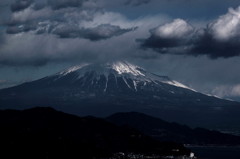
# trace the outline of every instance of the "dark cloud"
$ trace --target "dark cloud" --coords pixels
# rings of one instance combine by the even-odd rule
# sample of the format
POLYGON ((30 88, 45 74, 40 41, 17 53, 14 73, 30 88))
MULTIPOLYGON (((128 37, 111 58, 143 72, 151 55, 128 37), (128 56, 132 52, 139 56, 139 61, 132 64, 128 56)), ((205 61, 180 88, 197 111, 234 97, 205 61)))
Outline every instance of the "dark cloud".
POLYGON ((33 0, 16 0, 11 6, 11 10, 14 12, 23 10, 29 7, 33 2, 33 0))
POLYGON ((208 26, 204 29, 198 29, 194 28, 184 20, 177 19, 170 23, 162 25, 157 28, 150 31, 151 35, 150 37, 144 40, 140 40, 142 48, 150 48, 162 54, 169 54, 192 55, 197 56, 202 55, 206 55, 212 58, 216 58, 220 57, 227 58, 240 55, 240 7, 235 10, 230 8, 228 13, 220 17, 216 20, 208 24, 208 26))
POLYGON ((17 25, 10 26, 7 28, 6 33, 11 34, 15 34, 23 32, 27 32, 33 30, 35 30, 37 27, 35 23, 35 25, 33 24, 21 24, 23 25, 19 25, 15 26, 17 25))
POLYGON ((138 6, 144 4, 150 3, 152 1, 150 0, 125 0, 127 1, 123 4, 127 5, 138 6))
POLYGON ((70 7, 78 7, 82 6, 83 3, 89 0, 48 0, 48 5, 49 5, 54 9, 58 9, 70 7))
POLYGON ((166 38, 158 37, 154 35, 151 35, 148 39, 142 40, 136 40, 141 43, 141 46, 143 49, 150 48, 162 54, 167 54, 188 55, 198 56, 201 55, 206 55, 213 59, 220 58, 220 57, 224 58, 228 58, 240 55, 240 39, 239 37, 235 37, 227 40, 221 40, 215 39, 213 35, 206 29, 203 34, 198 35, 197 33, 193 36, 189 37, 175 38, 166 38))
POLYGON ((54 63, 71 62, 75 61, 79 62, 110 58, 114 58, 122 56, 126 54, 130 48, 122 48, 122 46, 126 46, 131 42, 135 44, 130 35, 135 34, 135 24, 119 13, 112 12, 108 12, 95 5, 94 1, 71 1, 74 3, 64 3, 67 1, 52 1, 51 6, 48 0, 33 0, 35 1, 28 7, 19 11, 10 11, 10 3, 4 7, 8 7, 9 12, 5 13, 10 15, 9 21, 0 26, 0 66, 33 67, 42 67, 50 63, 54 63), (75 3, 75 2, 80 4, 71 8, 71 4, 75 3), (54 3, 65 4, 61 6, 54 3), (41 7, 35 8, 36 4, 41 7), (127 40, 123 38, 128 36, 127 40), (3 42, 1 39, 3 34, 3 42))
POLYGON ((73 7, 73 8, 80 7, 84 4, 82 3, 89 1, 87 0, 15 0, 15 1, 12 5, 11 3, 11 8, 12 12, 15 12, 23 10, 33 5, 32 8, 36 9, 37 10, 47 6, 49 6, 53 9, 56 10, 64 8, 73 7))
POLYGON ((227 14, 221 16, 216 20, 210 23, 198 36, 198 33, 196 39, 193 43, 193 47, 190 51, 190 53, 202 55, 203 54, 209 55, 211 58, 215 58, 222 57, 226 58, 240 55, 240 7, 239 7, 235 9, 230 8, 227 14))
POLYGON ((61 37, 62 38, 84 38, 88 39, 92 41, 96 41, 110 38, 114 36, 118 36, 130 31, 132 31, 136 28, 130 29, 123 29, 118 26, 107 24, 103 24, 101 25, 96 26, 98 27, 90 28, 77 28, 69 26, 60 28, 55 30, 53 33, 61 37))
MULTIPOLYGON (((26 32, 22 32, 19 34, 7 34, 6 42, 0 50, 0 65, 9 66, 13 66, 22 67, 20 66, 35 67, 44 66, 50 63, 75 62, 98 60, 104 60, 116 58, 117 59, 123 56, 132 56, 128 53, 133 53, 137 50, 127 46, 132 46, 133 43, 132 36, 136 33, 133 31, 118 37, 107 40, 99 40, 101 39, 105 39, 116 35, 123 34, 128 29, 121 29, 121 31, 115 30, 107 34, 98 33, 98 29, 104 26, 98 26, 92 28, 97 30, 92 32, 89 28, 85 28, 80 32, 86 37, 80 38, 58 38, 55 34, 42 33, 38 35, 32 33, 33 31, 26 32), (84 29, 91 33, 82 33, 84 29), (97 42, 92 40, 98 40, 97 42), (85 40, 87 38, 90 40, 85 40)), ((121 28, 116 26, 108 24, 103 27, 106 28, 121 28)))
POLYGON ((207 30, 204 31, 206 32, 202 35, 198 35, 200 36, 191 44, 193 45, 191 49, 188 52, 188 54, 197 55, 207 55, 212 58, 214 59, 220 57, 227 58, 231 57, 238 56, 240 55, 240 37, 236 37, 225 40, 221 40, 215 39, 213 35, 207 30))
POLYGON ((129 28, 125 29, 115 25, 107 24, 102 24, 95 27, 87 28, 80 27, 76 25, 64 24, 61 23, 57 24, 52 24, 52 25, 48 23, 43 24, 29 23, 30 24, 25 24, 10 26, 8 27, 6 32, 9 34, 17 34, 17 33, 33 31, 36 34, 42 34, 47 33, 56 35, 61 38, 83 38, 88 39, 92 41, 96 41, 110 38, 115 36, 119 36, 125 33, 132 31, 133 31, 137 28, 129 28))
POLYGON ((12 4, 13 12, 11 20, 7 24, 6 34, 16 34, 21 33, 30 32, 34 34, 52 34, 56 35, 60 38, 81 38, 88 39, 92 41, 96 41, 113 37, 118 36, 136 29, 134 28, 122 28, 119 26, 104 22, 87 26, 84 25, 85 22, 91 21, 96 17, 94 16, 104 15, 104 11, 98 9, 94 2, 89 0, 47 0, 43 1, 37 0, 17 0, 12 4), (28 8, 32 3, 33 7, 28 8), (45 6, 43 7, 34 7, 34 6, 45 6), (21 12, 16 12, 21 10, 25 10, 21 12))
MULTIPOLYGON (((162 25, 154 29, 150 30, 151 35, 148 39, 142 40, 137 40, 137 41, 142 43, 142 48, 151 48, 162 54, 169 53, 172 48, 175 48, 185 46, 192 37, 193 33, 195 32, 194 28, 185 21, 181 19, 175 19, 173 22, 162 25)), ((170 53, 174 53, 175 55, 175 51, 170 53)))

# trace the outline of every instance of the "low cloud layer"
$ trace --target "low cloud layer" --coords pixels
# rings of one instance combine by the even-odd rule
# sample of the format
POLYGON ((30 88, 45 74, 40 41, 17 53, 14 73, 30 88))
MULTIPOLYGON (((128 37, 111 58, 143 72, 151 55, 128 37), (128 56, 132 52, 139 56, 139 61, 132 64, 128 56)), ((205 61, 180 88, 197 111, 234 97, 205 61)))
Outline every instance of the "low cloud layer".
POLYGON ((240 84, 236 84, 238 85, 225 85, 219 86, 213 89, 213 91, 211 93, 223 98, 229 98, 236 99, 238 98, 239 100, 240 94, 240 84))
POLYGON ((141 40, 142 44, 140 45, 144 48, 150 48, 162 54, 169 54, 192 55, 197 56, 202 55, 206 55, 212 58, 216 58, 221 57, 226 58, 240 55, 240 6, 236 9, 230 8, 227 14, 221 16, 216 20, 208 24, 206 28, 194 28, 187 22, 181 19, 177 19, 170 23, 162 25, 150 31, 151 35, 148 39, 141 40))
POLYGON ((53 24, 46 22, 41 22, 43 23, 35 24, 26 24, 18 26, 14 26, 8 27, 7 32, 9 34, 16 34, 24 32, 28 32, 32 31, 35 34, 52 34, 56 35, 60 38, 83 38, 88 39, 92 41, 95 41, 107 39, 112 37, 121 35, 127 32, 135 30, 137 28, 133 28, 123 29, 118 26, 109 24, 102 24, 95 27, 89 28, 85 28, 74 25, 54 23, 53 24))

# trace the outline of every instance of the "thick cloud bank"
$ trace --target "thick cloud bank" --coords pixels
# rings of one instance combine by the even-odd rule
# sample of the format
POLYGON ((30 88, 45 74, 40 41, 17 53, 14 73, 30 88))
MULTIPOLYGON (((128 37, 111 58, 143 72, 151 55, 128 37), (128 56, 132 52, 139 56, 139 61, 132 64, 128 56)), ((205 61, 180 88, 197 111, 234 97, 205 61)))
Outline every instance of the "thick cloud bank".
POLYGON ((104 58, 108 59, 122 56, 120 53, 120 47, 124 55, 126 52, 123 47, 131 41, 132 41, 128 34, 134 33, 137 29, 136 25, 120 14, 115 12, 110 12, 98 6, 94 0, 13 0, 9 1, 5 0, 2 6, 6 9, 1 11, 0 17, 9 17, 2 20, 0 18, 0 65, 15 66, 42 66, 48 63, 55 62, 59 63, 63 62, 67 62, 95 60, 104 58), (124 36, 127 36, 127 40, 123 40, 124 36))
MULTIPOLYGON (((4 10, 0 10, 0 17, 6 17, 0 19, 0 65, 44 65, 49 62, 69 61, 78 59, 80 61, 89 60, 119 58, 140 58, 140 59, 161 57, 160 54, 179 55, 188 55, 195 56, 206 55, 212 58, 222 57, 226 58, 240 55, 240 7, 235 9, 230 8, 228 12, 215 20, 210 22, 203 28, 197 27, 192 24, 191 20, 177 19, 159 15, 142 17, 135 19, 129 19, 121 13, 108 10, 99 4, 101 2, 94 0, 2 0, 5 2, 3 6, 4 10), (148 32, 150 29, 150 37, 148 32)), ((152 3, 157 1, 141 0, 128 0, 121 2, 128 2, 124 5, 133 5, 132 9, 144 7, 140 4, 152 3)), ((112 2, 105 0, 103 4, 112 2)), ((119 1, 116 5, 120 5, 119 1)))
POLYGON ((172 54, 195 55, 193 56, 203 55, 207 55, 212 58, 216 58, 221 57, 226 58, 240 55, 240 6, 236 9, 230 8, 227 14, 221 16, 217 19, 206 26, 206 28, 193 28, 190 24, 185 21, 181 19, 177 19, 170 23, 162 25, 150 31, 151 35, 148 39, 141 40, 143 48, 151 48, 160 53, 164 54, 168 53, 172 54))
POLYGON ((146 48, 152 48, 157 51, 161 53, 167 53, 172 52, 170 53, 174 53, 177 51, 174 49, 178 49, 182 47, 183 46, 187 45, 192 36, 192 35, 194 32, 194 28, 185 21, 181 19, 175 19, 173 22, 162 25, 154 29, 150 30, 151 35, 148 39, 144 40, 142 46, 146 48))
POLYGON ((102 24, 95 26, 84 26, 83 23, 94 19, 96 15, 104 14, 104 11, 102 11, 97 7, 93 1, 85 0, 49 0, 43 1, 35 0, 17 0, 11 5, 12 15, 11 19, 7 25, 7 34, 18 34, 24 32, 31 32, 35 34, 52 34, 56 35, 61 38, 83 38, 88 39, 94 41, 106 39, 116 36, 118 36, 130 31, 134 30, 134 28, 121 28, 120 26, 112 25, 103 21, 102 24))

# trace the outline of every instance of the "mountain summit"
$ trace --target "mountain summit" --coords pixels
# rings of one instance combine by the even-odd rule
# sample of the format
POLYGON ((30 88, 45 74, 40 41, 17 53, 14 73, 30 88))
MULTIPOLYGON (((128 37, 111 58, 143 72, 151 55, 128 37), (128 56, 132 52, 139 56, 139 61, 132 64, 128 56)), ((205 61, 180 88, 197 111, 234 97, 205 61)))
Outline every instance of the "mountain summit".
POLYGON ((240 121, 239 115, 240 113, 240 103, 221 99, 200 93, 184 85, 165 76, 160 76, 147 71, 145 69, 127 62, 111 62, 109 63, 86 64, 75 66, 50 76, 34 81, 22 84, 18 86, 0 90, 0 108, 4 109, 8 108, 23 109, 38 106, 49 106, 70 113, 81 115, 107 116, 117 112, 127 112, 131 111, 140 112, 155 116, 170 121, 175 121, 186 124, 211 128, 225 127, 230 125, 237 126, 240 121))
POLYGON ((134 91, 138 91, 138 89, 143 89, 143 87, 149 84, 157 85, 161 85, 162 83, 184 88, 191 89, 186 86, 176 81, 171 80, 166 76, 159 76, 155 74, 147 72, 146 70, 138 66, 129 63, 125 61, 119 61, 115 62, 100 64, 86 64, 75 66, 54 75, 56 77, 55 82, 65 78, 70 77, 72 78, 71 82, 73 83, 82 81, 82 88, 85 84, 85 87, 92 88, 96 90, 105 92, 110 91, 119 91, 123 87, 134 91))

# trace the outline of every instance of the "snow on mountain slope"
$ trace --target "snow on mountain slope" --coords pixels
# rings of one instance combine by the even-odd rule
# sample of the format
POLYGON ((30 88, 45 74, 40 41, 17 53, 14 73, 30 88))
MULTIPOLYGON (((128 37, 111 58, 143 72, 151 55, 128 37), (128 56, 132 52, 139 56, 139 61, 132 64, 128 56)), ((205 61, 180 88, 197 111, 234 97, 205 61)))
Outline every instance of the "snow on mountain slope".
POLYGON ((109 80, 108 80, 110 76, 114 76, 115 79, 117 84, 117 78, 122 78, 125 83, 128 87, 137 91, 138 84, 143 81, 145 86, 148 83, 153 83, 158 84, 163 83, 178 87, 184 88, 187 89, 194 91, 196 91, 188 87, 183 84, 176 81, 174 81, 170 79, 166 76, 161 76, 148 72, 144 69, 138 66, 129 63, 125 61, 119 61, 115 62, 100 64, 85 64, 72 67, 61 72, 56 74, 57 78, 56 80, 58 80, 72 73, 73 73, 77 74, 76 81, 87 76, 88 75, 92 76, 87 79, 92 81, 95 79, 100 80, 101 76, 104 76, 105 80, 105 86, 104 91, 106 91, 109 80), (133 84, 133 86, 130 85, 127 79, 131 79, 133 84))
POLYGON ((87 64, 84 64, 80 65, 74 66, 70 68, 59 73, 59 74, 64 76, 65 75, 69 74, 70 73, 78 70, 85 66, 89 65, 87 64))

